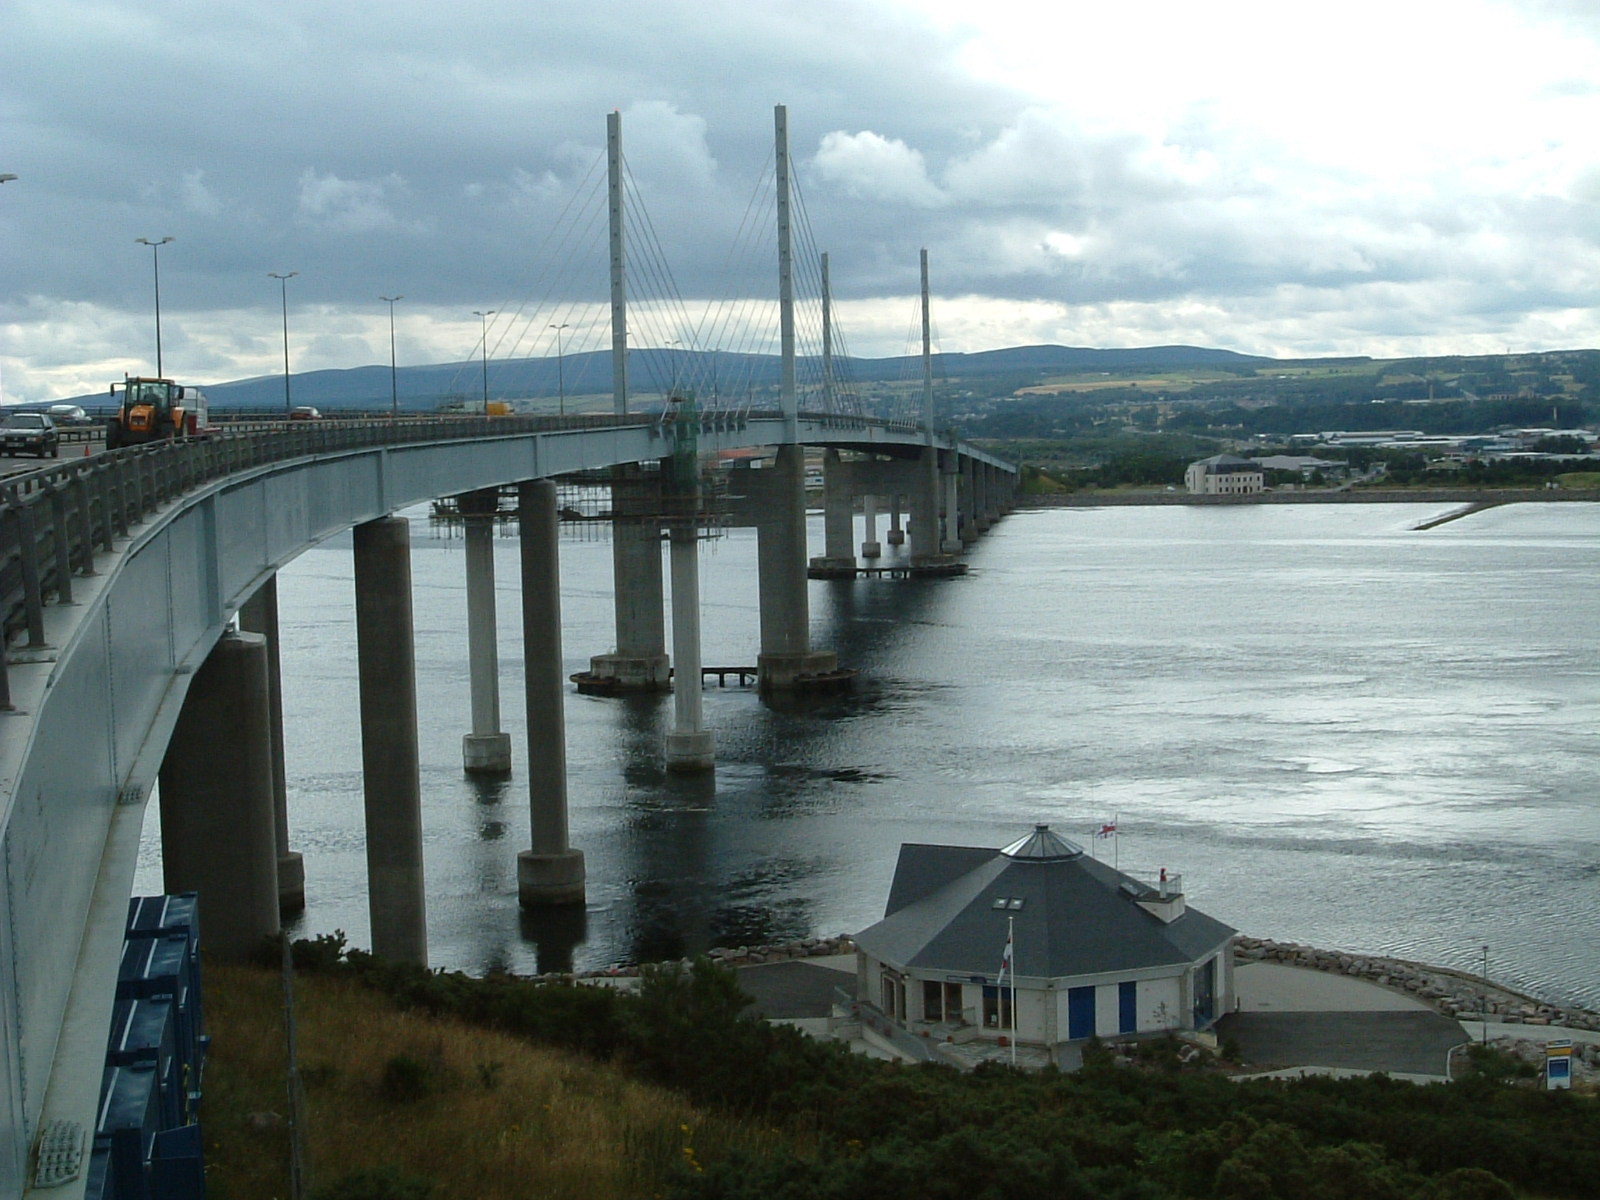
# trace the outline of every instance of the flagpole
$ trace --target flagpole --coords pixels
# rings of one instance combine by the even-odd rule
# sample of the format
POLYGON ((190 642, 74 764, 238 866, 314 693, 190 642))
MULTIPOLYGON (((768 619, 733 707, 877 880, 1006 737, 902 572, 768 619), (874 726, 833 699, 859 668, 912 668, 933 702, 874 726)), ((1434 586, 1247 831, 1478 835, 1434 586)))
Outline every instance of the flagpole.
POLYGON ((1008 945, 1011 959, 1010 968, 1012 1023, 1011 1052, 1011 1066, 1016 1067, 1018 1017, 1016 1003, 1016 969, 1014 943, 1014 917, 1008 916, 1008 945))

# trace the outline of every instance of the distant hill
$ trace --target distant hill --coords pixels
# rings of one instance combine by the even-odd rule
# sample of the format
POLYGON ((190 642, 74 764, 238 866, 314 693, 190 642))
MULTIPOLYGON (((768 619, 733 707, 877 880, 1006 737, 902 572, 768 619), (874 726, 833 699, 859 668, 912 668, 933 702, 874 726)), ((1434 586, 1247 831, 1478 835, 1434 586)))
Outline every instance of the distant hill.
MULTIPOLYGON (((1187 368, 1254 368, 1275 360, 1223 350, 1188 346, 1104 349, 1044 345, 932 356, 934 375, 941 381, 1093 371, 1130 371, 1187 368)), ((781 380, 781 361, 777 356, 659 349, 634 350, 629 365, 635 392, 656 393, 675 378, 704 389, 713 377, 724 395, 777 387, 781 380)), ((548 357, 488 361, 490 398, 555 398, 563 385, 568 396, 610 394, 612 387, 610 352, 569 353, 561 363, 548 357)), ((391 371, 386 364, 345 369, 304 372, 290 375, 291 402, 326 409, 387 410, 391 401, 391 371)), ((398 368, 394 380, 399 406, 406 411, 433 410, 455 398, 470 403, 482 397, 482 364, 469 361, 398 368)), ((285 383, 279 374, 232 381, 200 382, 214 408, 282 411, 285 383)), ((835 359, 838 377, 856 383, 889 382, 921 377, 920 356, 835 359)), ((104 394, 77 399, 87 406, 104 404, 104 394)), ((814 360, 807 360, 810 375, 816 375, 814 360)))

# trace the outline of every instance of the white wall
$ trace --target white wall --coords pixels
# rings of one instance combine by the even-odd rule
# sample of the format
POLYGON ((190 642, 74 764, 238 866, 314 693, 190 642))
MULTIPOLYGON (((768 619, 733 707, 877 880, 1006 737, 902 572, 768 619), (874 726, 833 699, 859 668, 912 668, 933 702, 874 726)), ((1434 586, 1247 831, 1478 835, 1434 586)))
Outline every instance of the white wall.
POLYGON ((1183 988, 1179 977, 1140 981, 1137 986, 1138 1032, 1154 1032, 1180 1028, 1185 1024, 1186 1012, 1183 1001, 1183 988), (1163 1003, 1165 1007, 1164 1018, 1159 1013, 1163 1003))

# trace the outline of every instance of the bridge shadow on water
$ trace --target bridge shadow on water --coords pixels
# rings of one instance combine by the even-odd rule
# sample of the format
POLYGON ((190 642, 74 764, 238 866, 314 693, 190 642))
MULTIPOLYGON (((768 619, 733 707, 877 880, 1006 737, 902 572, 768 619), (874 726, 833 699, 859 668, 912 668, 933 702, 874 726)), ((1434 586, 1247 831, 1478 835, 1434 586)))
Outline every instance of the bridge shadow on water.
POLYGON ((748 687, 704 688, 706 720, 717 740, 715 771, 685 775, 666 770, 661 747, 674 718, 671 694, 582 699, 579 720, 586 736, 605 743, 601 761, 610 764, 605 803, 618 809, 598 833, 591 828, 582 839, 592 886, 586 922, 570 912, 521 913, 520 935, 535 948, 541 970, 568 970, 589 935, 600 937, 609 961, 659 961, 692 956, 714 947, 781 943, 815 934, 822 879, 837 869, 826 851, 784 834, 786 822, 824 819, 835 810, 870 802, 871 789, 890 780, 876 764, 854 762, 841 730, 910 707, 922 684, 885 675, 905 629, 938 622, 943 592, 953 581, 871 579, 824 582, 813 586, 813 645, 837 651, 841 665, 863 671, 846 691, 763 695, 748 687))

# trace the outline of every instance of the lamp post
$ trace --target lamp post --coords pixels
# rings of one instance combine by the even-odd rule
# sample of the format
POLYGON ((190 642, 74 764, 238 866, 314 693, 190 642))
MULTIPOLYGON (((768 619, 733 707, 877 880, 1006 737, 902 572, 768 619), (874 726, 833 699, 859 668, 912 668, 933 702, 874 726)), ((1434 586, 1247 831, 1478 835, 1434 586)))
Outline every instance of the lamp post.
POLYGON ((286 273, 268 273, 269 277, 279 280, 282 300, 285 400, 285 414, 286 420, 292 411, 290 389, 290 371, 289 348, 287 332, 287 314, 286 283, 287 279, 297 276, 297 270, 286 273))
POLYGON ((565 413, 564 398, 564 361, 562 347, 562 336, 561 331, 571 326, 566 322, 559 324, 552 324, 547 327, 555 330, 558 348, 558 379, 559 415, 563 418, 565 413))
POLYGON ((1490 947, 1486 944, 1481 947, 1482 957, 1482 975, 1483 981, 1482 1044, 1487 1045, 1488 1040, 1489 990, 1488 961, 1490 947))
POLYGON ((487 329, 486 324, 488 315, 494 315, 497 310, 478 311, 474 309, 474 315, 480 315, 482 352, 482 375, 483 413, 487 418, 488 412, 487 359, 487 329))
POLYGON ((162 362, 159 278, 159 247, 175 240, 172 236, 165 236, 156 240, 143 237, 136 238, 136 243, 147 245, 152 248, 155 292, 155 322, 157 357, 157 376, 165 379, 162 362))
POLYGON ((380 296, 379 299, 389 304, 389 319, 391 338, 391 420, 397 419, 397 378, 395 348, 394 304, 401 299, 403 295, 391 296, 380 296))

